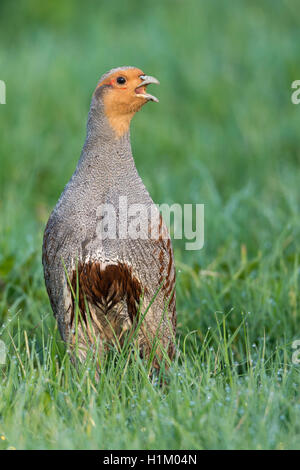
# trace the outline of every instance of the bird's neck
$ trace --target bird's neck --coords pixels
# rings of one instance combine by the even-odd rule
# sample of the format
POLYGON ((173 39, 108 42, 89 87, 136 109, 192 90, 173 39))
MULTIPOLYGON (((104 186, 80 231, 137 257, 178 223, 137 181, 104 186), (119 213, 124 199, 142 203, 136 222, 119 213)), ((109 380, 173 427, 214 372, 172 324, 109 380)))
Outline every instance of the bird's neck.
POLYGON ((115 132, 102 109, 91 107, 88 118, 86 139, 78 165, 77 172, 91 173, 93 177, 102 179, 110 175, 114 175, 119 176, 123 173, 128 174, 136 171, 132 153, 129 128, 120 138, 115 132))
POLYGON ((98 119, 94 119, 90 110, 87 128, 87 134, 80 158, 75 171, 65 188, 61 196, 58 206, 73 206, 75 198, 78 206, 88 199, 90 208, 110 198, 116 197, 120 194, 128 194, 133 201, 137 193, 140 202, 144 199, 149 200, 149 196, 137 171, 132 154, 129 129, 121 138, 116 136, 106 119, 102 116, 98 116, 98 119))

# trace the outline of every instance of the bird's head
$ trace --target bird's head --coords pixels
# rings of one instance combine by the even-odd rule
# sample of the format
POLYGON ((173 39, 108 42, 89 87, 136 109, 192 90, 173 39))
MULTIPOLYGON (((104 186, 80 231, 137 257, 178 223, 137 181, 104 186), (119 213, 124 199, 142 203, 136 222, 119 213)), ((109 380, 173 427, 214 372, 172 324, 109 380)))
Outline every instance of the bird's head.
POLYGON ((137 68, 129 66, 112 69, 101 77, 95 90, 93 99, 96 105, 100 105, 104 113, 117 137, 120 137, 128 131, 131 119, 136 112, 140 110, 143 105, 149 101, 159 102, 157 98, 147 92, 147 86, 151 84, 159 84, 159 81, 154 77, 144 74, 143 71, 137 68))

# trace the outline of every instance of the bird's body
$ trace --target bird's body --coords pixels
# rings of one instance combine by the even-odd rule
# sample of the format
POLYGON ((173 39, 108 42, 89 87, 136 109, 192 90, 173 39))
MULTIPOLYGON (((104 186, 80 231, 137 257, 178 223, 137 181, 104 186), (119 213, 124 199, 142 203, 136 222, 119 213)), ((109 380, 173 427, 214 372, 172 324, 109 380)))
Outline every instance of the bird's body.
POLYGON ((80 344, 79 357, 84 358, 87 350, 96 340, 102 352, 110 344, 121 344, 125 336, 137 325, 139 315, 146 313, 138 333, 138 343, 142 355, 148 358, 155 342, 155 366, 163 356, 162 349, 173 355, 176 318, 175 303, 175 271, 171 241, 166 227, 136 169, 131 150, 129 128, 131 117, 146 102, 154 97, 145 93, 146 85, 143 73, 139 69, 126 67, 110 71, 102 77, 94 94, 88 119, 87 136, 78 165, 50 217, 44 234, 43 261, 46 286, 54 313, 63 339, 72 346, 75 340, 75 313, 77 304, 79 309, 78 335, 80 344), (147 215, 139 225, 138 238, 125 230, 132 219, 130 212, 138 204, 147 215), (105 216, 117 229, 115 233, 103 233, 103 224, 105 216), (117 82, 120 77, 126 80, 127 89, 117 82), (131 82, 135 85, 134 92, 143 96, 134 97, 131 91, 131 82), (129 219, 124 231, 124 213, 129 219), (156 236, 150 236, 154 225, 156 236), (111 207, 113 214, 107 212, 111 207))

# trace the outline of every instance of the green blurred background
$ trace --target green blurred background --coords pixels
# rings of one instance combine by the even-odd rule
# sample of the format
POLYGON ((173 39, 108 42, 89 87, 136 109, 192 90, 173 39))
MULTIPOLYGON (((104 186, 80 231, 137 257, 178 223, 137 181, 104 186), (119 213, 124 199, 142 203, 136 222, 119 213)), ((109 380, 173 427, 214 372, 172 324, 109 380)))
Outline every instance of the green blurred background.
MULTIPOLYGON (((44 286, 41 264, 42 235, 48 217, 77 163, 85 137, 85 127, 91 96, 100 76, 110 68, 123 65, 133 65, 158 78, 162 84, 154 90, 161 101, 158 105, 150 103, 134 118, 131 131, 133 151, 138 170, 156 203, 205 203, 205 245, 201 251, 184 251, 184 241, 174 240, 177 271, 178 329, 180 339, 196 328, 201 343, 208 329, 215 321, 215 312, 228 313, 227 326, 229 332, 235 332, 246 314, 250 341, 272 354, 276 345, 285 344, 286 358, 292 354, 291 341, 299 336, 299 205, 300 201, 299 182, 300 145, 299 130, 300 107, 291 103, 291 83, 300 77, 299 45, 300 37, 299 1, 293 0, 211 1, 189 0, 72 1, 0 0, 0 79, 5 81, 7 89, 6 105, 0 105, 0 324, 12 318, 28 332, 30 342, 34 336, 42 345, 40 319, 44 318, 51 334, 55 325, 44 286)), ((242 362, 245 344, 237 335, 231 345, 238 361, 242 362)), ((262 419, 257 417, 258 425, 240 445, 246 445, 257 433, 262 419)), ((274 447, 273 428, 269 426, 270 435, 265 446, 274 447)), ((212 429, 212 441, 201 441, 203 445, 215 445, 215 425, 212 429)), ((277 406, 272 423, 277 426, 281 410, 277 406)), ((233 435, 230 423, 223 435, 233 435)), ((283 436, 287 436, 285 428, 278 427, 283 436)), ((299 421, 295 417, 293 435, 299 421)), ((219 407, 213 418, 218 422, 219 407)), ((225 437, 220 446, 229 445, 225 437)))
MULTIPOLYGON (((276 289, 287 295, 277 313, 279 322, 288 310, 291 286, 285 285, 286 271, 298 264, 299 212, 299 107, 291 103, 291 82, 300 77, 298 5, 296 1, 159 1, 85 1, 41 2, 33 0, 15 2, 1 0, 0 9, 0 77, 7 85, 7 105, 0 105, 0 189, 1 193, 0 214, 0 274, 2 265, 3 277, 12 275, 7 266, 15 268, 32 254, 36 262, 38 276, 41 276, 40 261, 41 235, 48 216, 75 167, 85 138, 86 120, 92 93, 99 77, 110 68, 121 65, 135 65, 160 79, 162 85, 155 90, 160 99, 160 105, 149 104, 134 118, 132 126, 132 144, 137 167, 155 202, 205 203, 205 247, 199 252, 185 252, 183 242, 175 241, 176 259, 194 269, 197 277, 200 269, 211 269, 225 275, 225 285, 240 268, 240 264, 261 256, 248 273, 261 292, 262 286, 259 271, 268 285, 256 302, 244 286, 232 286, 239 291, 237 302, 226 292, 225 298, 205 292, 202 299, 198 289, 189 289, 192 298, 191 327, 196 327, 195 310, 205 318, 217 307, 223 310, 234 306, 244 310, 260 309, 258 320, 277 307, 266 303, 276 289), (247 251, 241 262, 241 245, 247 251), (276 288, 276 278, 282 283, 276 288), (264 267, 269 275, 266 281, 264 267)), ((212 291, 218 290, 218 279, 207 278, 200 283, 213 283, 212 291)), ((183 291, 179 301, 184 313, 185 295, 183 291)), ((190 282, 182 272, 182 286, 190 282)))

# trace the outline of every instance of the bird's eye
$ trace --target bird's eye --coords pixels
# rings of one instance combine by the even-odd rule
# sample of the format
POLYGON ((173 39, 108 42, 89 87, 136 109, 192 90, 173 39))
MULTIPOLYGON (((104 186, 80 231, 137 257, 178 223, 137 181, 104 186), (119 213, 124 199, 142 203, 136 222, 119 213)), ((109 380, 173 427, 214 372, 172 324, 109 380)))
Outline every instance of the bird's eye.
POLYGON ((118 84, 124 84, 126 83, 126 79, 122 76, 121 76, 116 79, 116 80, 118 84))

